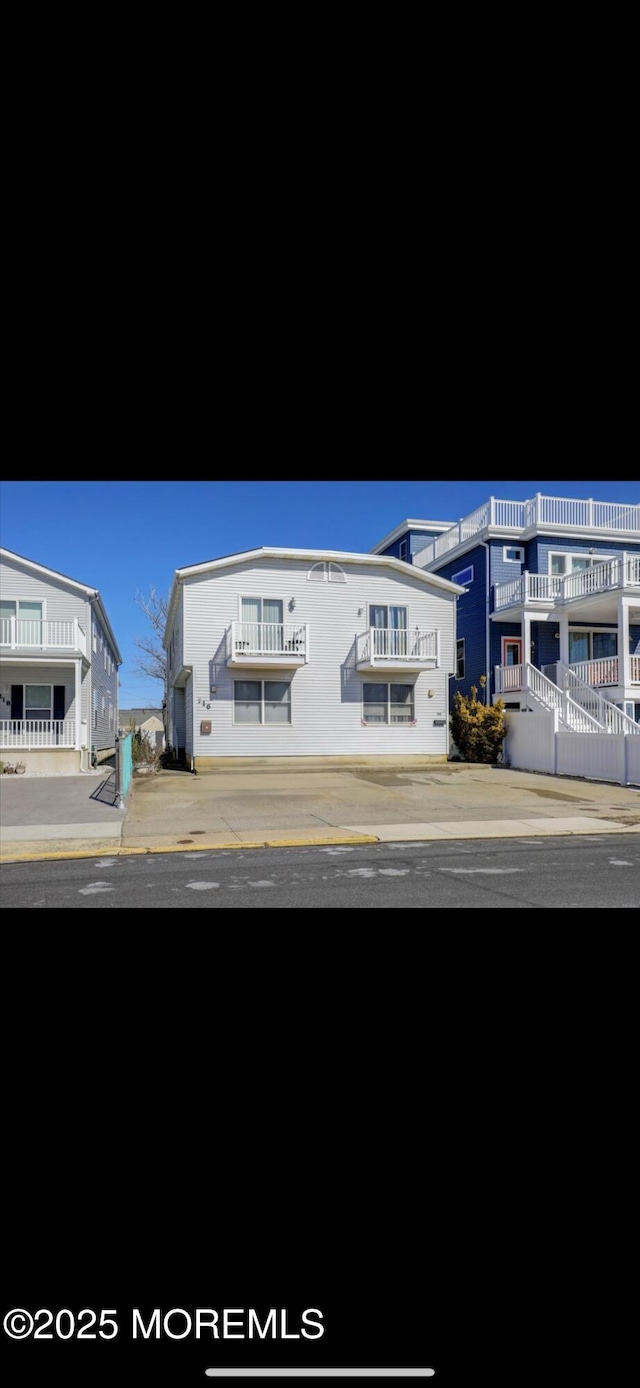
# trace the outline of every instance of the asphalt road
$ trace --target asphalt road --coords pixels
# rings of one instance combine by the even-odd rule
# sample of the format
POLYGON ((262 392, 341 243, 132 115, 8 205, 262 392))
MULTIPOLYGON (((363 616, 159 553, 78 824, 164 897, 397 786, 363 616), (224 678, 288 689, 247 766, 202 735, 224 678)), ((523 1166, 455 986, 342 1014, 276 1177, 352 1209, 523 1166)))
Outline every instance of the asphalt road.
POLYGON ((48 862, 9 863, 0 866, 0 889, 4 911, 12 909, 179 908, 282 910, 388 909, 400 924, 404 910, 463 909, 471 925, 481 909, 518 911, 522 909, 635 909, 640 904, 640 840, 635 836, 609 834, 566 838, 397 842, 347 846, 300 847, 86 858, 48 862))

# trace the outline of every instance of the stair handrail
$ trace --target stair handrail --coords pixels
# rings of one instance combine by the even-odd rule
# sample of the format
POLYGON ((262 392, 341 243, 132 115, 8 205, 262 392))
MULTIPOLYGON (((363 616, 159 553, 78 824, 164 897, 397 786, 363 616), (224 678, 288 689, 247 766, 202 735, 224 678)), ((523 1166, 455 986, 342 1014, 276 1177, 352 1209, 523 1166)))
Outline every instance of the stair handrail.
POLYGON ((567 692, 552 681, 529 662, 523 664, 525 688, 549 709, 559 713, 563 721, 568 728, 584 731, 594 731, 601 732, 605 730, 600 723, 578 704, 567 692))
POLYGON ((583 680, 570 667, 561 661, 557 661, 556 666, 561 670, 564 687, 587 691, 591 697, 595 699, 600 711, 600 716, 599 720, 604 730, 620 733, 640 734, 640 725, 633 719, 609 700, 605 699, 594 686, 583 680))

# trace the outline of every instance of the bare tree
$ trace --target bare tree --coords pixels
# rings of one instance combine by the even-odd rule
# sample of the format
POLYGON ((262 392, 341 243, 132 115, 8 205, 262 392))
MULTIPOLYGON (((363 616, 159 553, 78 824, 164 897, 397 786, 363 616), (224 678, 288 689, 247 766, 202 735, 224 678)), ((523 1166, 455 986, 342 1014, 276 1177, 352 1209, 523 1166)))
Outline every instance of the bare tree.
POLYGON ((162 644, 166 623, 169 599, 158 592, 155 585, 151 583, 147 597, 138 590, 134 600, 140 608, 149 622, 151 630, 146 637, 134 637, 134 643, 139 652, 134 673, 160 681, 164 691, 166 674, 166 653, 162 644))

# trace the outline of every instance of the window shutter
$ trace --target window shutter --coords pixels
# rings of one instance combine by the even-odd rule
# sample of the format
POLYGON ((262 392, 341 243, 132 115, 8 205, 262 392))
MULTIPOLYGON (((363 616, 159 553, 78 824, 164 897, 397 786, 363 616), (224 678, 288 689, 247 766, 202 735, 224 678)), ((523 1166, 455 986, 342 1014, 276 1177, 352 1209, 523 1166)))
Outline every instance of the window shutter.
POLYGON ((23 685, 11 685, 11 720, 22 720, 24 716, 23 695, 23 685))
POLYGON ((64 720, 65 712, 65 686, 54 686, 53 691, 53 720, 60 721, 64 720))

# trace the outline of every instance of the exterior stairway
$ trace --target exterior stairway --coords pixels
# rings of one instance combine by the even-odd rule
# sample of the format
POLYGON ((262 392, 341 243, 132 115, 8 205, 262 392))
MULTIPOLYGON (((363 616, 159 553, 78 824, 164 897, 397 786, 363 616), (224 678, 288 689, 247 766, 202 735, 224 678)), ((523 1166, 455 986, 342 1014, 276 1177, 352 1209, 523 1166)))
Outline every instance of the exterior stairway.
POLYGON ((545 673, 529 663, 521 665, 522 692, 526 695, 528 706, 533 709, 539 708, 557 713, 560 726, 564 729, 577 732, 606 732, 640 734, 640 725, 606 699, 595 689, 583 681, 568 667, 559 663, 545 668, 554 671, 557 680, 552 680, 545 673))

